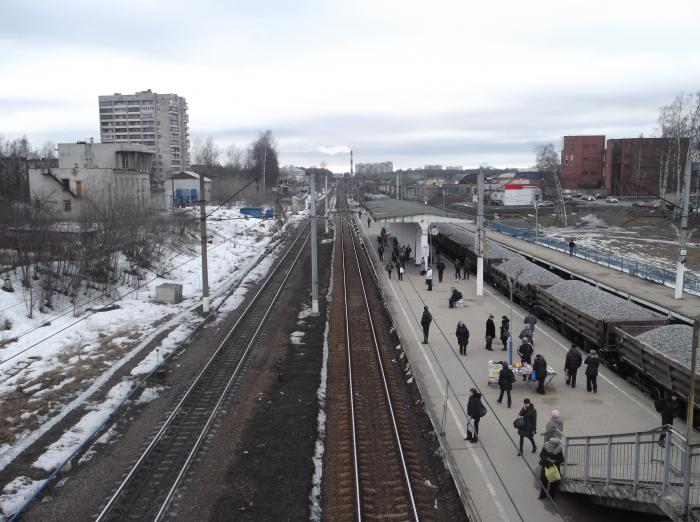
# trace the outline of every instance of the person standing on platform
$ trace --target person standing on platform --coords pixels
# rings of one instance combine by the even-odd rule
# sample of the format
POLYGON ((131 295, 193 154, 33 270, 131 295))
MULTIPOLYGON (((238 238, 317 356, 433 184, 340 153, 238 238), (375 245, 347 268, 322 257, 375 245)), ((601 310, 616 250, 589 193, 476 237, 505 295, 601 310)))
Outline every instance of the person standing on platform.
POLYGON ((449 308, 454 308, 457 302, 458 303, 461 299, 462 301, 463 297, 462 293, 458 291, 455 287, 452 287, 452 292, 450 297, 448 301, 448 304, 449 308))
POLYGON ((440 283, 442 282, 444 270, 445 268, 445 264, 442 259, 443 258, 439 258, 437 263, 436 266, 438 273, 438 279, 440 283))
POLYGON ((460 279, 460 275, 461 265, 460 261, 457 257, 454 262, 455 270, 455 277, 456 279, 460 279))
POLYGON ((515 381, 515 375, 506 362, 501 362, 502 368, 499 373, 498 383, 500 390, 499 398, 497 400, 498 404, 502 403, 504 392, 507 394, 507 405, 509 409, 512 403, 511 398, 511 394, 512 386, 515 381))
POLYGON ((559 438, 560 434, 556 431, 563 432, 564 426, 563 422, 561 419, 559 411, 555 409, 551 411, 551 416, 550 420, 546 424, 545 432, 543 434, 545 444, 550 438, 555 437, 559 438))
POLYGON ((530 332, 530 336, 534 339, 535 326, 537 322, 537 318, 531 313, 530 313, 525 317, 523 322, 529 327, 530 332))
POLYGON ((568 244, 570 257, 571 256, 573 256, 573 253, 575 249, 576 245, 573 239, 572 238, 568 244))
POLYGON ((428 267, 426 274, 426 282, 428 291, 432 291, 433 277, 433 272, 431 267, 428 267))
POLYGON ((426 260, 425 257, 422 257, 421 260, 421 275, 425 275, 426 274, 428 269, 428 265, 426 260))
POLYGON ((509 319, 506 315, 502 316, 502 320, 500 328, 500 339, 503 345, 502 351, 507 351, 507 346, 508 340, 510 336, 509 327, 509 319))
MULTIPOLYGON (((674 417, 678 417, 680 404, 678 400, 678 396, 674 391, 668 399, 660 401, 662 403, 660 412, 661 414, 661 422, 662 426, 668 425, 673 428, 674 417)), ((665 431, 660 435, 659 444, 662 448, 665 446, 666 432, 665 431)))
POLYGON ((597 393, 597 378, 599 370, 600 361, 596 350, 590 350, 589 355, 585 360, 586 368, 585 372, 587 380, 587 391, 597 393))
POLYGON ((475 443, 478 442, 479 423, 480 419, 485 414, 486 410, 481 401, 481 394, 474 388, 470 388, 470 394, 467 405, 467 414, 469 418, 467 432, 467 436, 465 440, 475 443), (470 424, 472 428, 470 431, 470 424))
POLYGON ((460 350, 460 355, 467 355, 467 347, 469 339, 470 334, 468 329, 465 324, 461 321, 459 321, 456 330, 456 334, 457 340, 460 350))
POLYGON ((494 316, 490 315, 486 322, 486 332, 485 336, 486 344, 486 350, 493 351, 492 346, 492 342, 495 337, 495 324, 493 320, 494 316))
POLYGON ((463 279, 469 279, 470 275, 471 267, 471 263, 469 259, 468 258, 464 258, 463 262, 461 263, 463 274, 463 279))
POLYGON ((388 278, 391 279, 392 272, 393 266, 391 262, 391 261, 386 264, 386 270, 388 274, 388 278))
POLYGON ((582 364, 582 356, 578 347, 573 343, 566 355, 564 368, 566 375, 566 384, 570 386, 575 389, 577 372, 582 364))
POLYGON ((548 491, 552 501, 556 501, 556 495, 561 479, 561 472, 560 465, 564 462, 563 443, 559 437, 552 437, 546 442, 540 455, 540 459, 539 463, 541 467, 540 477, 541 487, 538 499, 545 499, 548 491), (551 482, 548 480, 546 469, 556 466, 556 473, 560 478, 551 482))
POLYGON ((532 336, 532 332, 527 324, 521 331, 519 335, 519 339, 523 341, 526 341, 534 347, 534 341, 532 336))
MULTIPOLYGON (((532 365, 532 355, 534 351, 532 344, 524 340, 518 348, 518 353, 521 359, 521 364, 524 365, 532 365)), ((523 382, 527 381, 528 377, 525 373, 523 376, 523 382)))
POLYGON ((371 224, 371 219, 369 216, 367 219, 367 227, 369 228, 371 224))
POLYGON ((407 262, 408 261, 410 261, 411 254, 412 250, 410 246, 411 245, 406 245, 406 250, 405 248, 407 262))
POLYGON ((432 316, 429 311, 428 306, 424 306, 424 310, 421 319, 421 325, 423 330, 424 338, 423 344, 427 344, 428 340, 429 330, 432 319, 432 316))
POLYGON ((378 251, 379 258, 380 262, 383 262, 384 256, 384 249, 380 244, 377 251, 378 251))
POLYGON ((533 363, 533 370, 535 373, 538 384, 537 391, 538 394, 545 394, 545 383, 547 375, 547 363, 545 359, 541 354, 537 354, 533 363))
POLYGON ((403 280, 403 275, 405 270, 403 264, 399 264, 397 272, 399 282, 403 280))
POLYGON ((537 413, 534 404, 533 405, 528 397, 523 400, 524 404, 519 413, 519 417, 522 417, 523 421, 523 428, 518 428, 519 442, 519 449, 518 456, 522 456, 524 439, 528 439, 532 445, 532 453, 536 453, 537 449, 534 439, 534 434, 536 433, 537 417, 537 413))

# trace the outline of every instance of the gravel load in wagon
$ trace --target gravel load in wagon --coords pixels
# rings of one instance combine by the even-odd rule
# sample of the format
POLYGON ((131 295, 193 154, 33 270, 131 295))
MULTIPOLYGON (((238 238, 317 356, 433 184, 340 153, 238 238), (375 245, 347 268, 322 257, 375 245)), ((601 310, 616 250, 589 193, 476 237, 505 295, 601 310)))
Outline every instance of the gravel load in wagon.
POLYGON ((667 325, 647 331, 636 336, 638 340, 663 355, 679 362, 689 369, 691 364, 692 340, 692 327, 687 325, 667 325))
POLYGON ((542 267, 531 262, 519 255, 509 259, 493 268, 502 273, 509 279, 513 277, 517 283, 524 285, 551 286, 562 282, 562 278, 542 267))
POLYGON ((639 321, 659 319, 659 315, 607 292, 596 288, 582 281, 563 281, 543 291, 556 299, 591 316, 595 319, 609 321, 639 321))

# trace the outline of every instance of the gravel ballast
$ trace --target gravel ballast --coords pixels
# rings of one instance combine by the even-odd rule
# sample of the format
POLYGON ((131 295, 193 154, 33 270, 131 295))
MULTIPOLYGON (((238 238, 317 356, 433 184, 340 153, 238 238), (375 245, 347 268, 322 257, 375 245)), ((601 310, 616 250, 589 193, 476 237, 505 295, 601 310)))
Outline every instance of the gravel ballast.
MULTIPOLYGON (((435 223, 440 233, 451 238, 455 241, 464 246, 470 251, 475 252, 475 233, 458 227, 448 223, 435 223)), ((510 259, 519 255, 504 248, 488 239, 484 254, 484 259, 510 259)))
POLYGON ((604 320, 648 320, 663 319, 663 317, 607 292, 596 288, 583 281, 563 281, 543 291, 557 299, 597 319, 604 320))
POLYGON ((562 278, 518 255, 505 261, 492 269, 502 273, 508 278, 515 277, 516 282, 525 285, 550 286, 555 285, 563 281, 562 278))
POLYGON ((636 336, 637 339, 661 354, 677 361, 690 369, 692 350, 692 327, 687 325, 666 325, 643 333, 636 336))

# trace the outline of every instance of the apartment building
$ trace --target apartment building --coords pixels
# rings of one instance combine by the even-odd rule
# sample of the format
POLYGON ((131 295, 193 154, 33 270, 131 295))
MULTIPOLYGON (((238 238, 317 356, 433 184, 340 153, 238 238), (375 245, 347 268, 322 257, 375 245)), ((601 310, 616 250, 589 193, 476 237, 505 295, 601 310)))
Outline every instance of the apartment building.
POLYGON ((392 173, 393 171, 393 162, 387 161, 386 162, 364 163, 357 163, 355 166, 355 175, 378 175, 392 173))
POLYGON ((33 204, 54 214, 58 218, 70 221, 102 216, 121 209, 126 213, 150 208, 150 179, 155 154, 146 145, 127 143, 97 144, 90 142, 58 144, 58 162, 28 169, 29 192, 33 204))
POLYGON ((605 135, 587 135, 585 136, 564 136, 562 142, 561 160, 562 170, 562 184, 564 189, 600 189, 603 185, 605 165, 605 135))
POLYGON ((102 143, 138 143, 146 146, 155 153, 151 182, 156 192, 162 191, 163 182, 173 174, 185 170, 189 165, 188 107, 185 98, 174 94, 157 94, 148 89, 134 94, 119 94, 99 96, 100 132, 102 143))

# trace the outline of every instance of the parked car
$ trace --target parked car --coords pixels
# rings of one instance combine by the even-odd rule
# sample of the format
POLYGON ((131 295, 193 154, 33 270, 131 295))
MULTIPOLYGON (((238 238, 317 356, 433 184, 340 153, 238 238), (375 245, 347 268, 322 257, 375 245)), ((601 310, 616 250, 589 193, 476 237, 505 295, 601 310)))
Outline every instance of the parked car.
POLYGON ((596 197, 591 195, 587 195, 582 198, 582 199, 586 201, 596 201, 596 197))
POLYGON ((554 204, 553 202, 548 200, 545 200, 538 203, 538 206, 554 206, 554 204))
POLYGON ((619 199, 614 197, 608 197, 606 200, 607 203, 618 203, 619 201, 619 199))
POLYGON ((581 193, 576 193, 574 196, 576 198, 581 199, 585 196, 581 193))
POLYGON ((632 206, 637 207, 642 207, 646 204, 645 203, 644 201, 634 201, 632 204, 632 206))
POLYGON ((570 194, 565 194, 563 197, 564 200, 567 201, 574 199, 572 198, 574 197, 570 194))
POLYGON ((595 193, 595 198, 598 199, 604 199, 605 197, 606 196, 602 193, 597 193, 596 195, 595 193))
POLYGON ((648 202, 644 202, 643 206, 646 208, 649 208, 656 209, 660 208, 660 203, 657 201, 646 201, 648 202))

